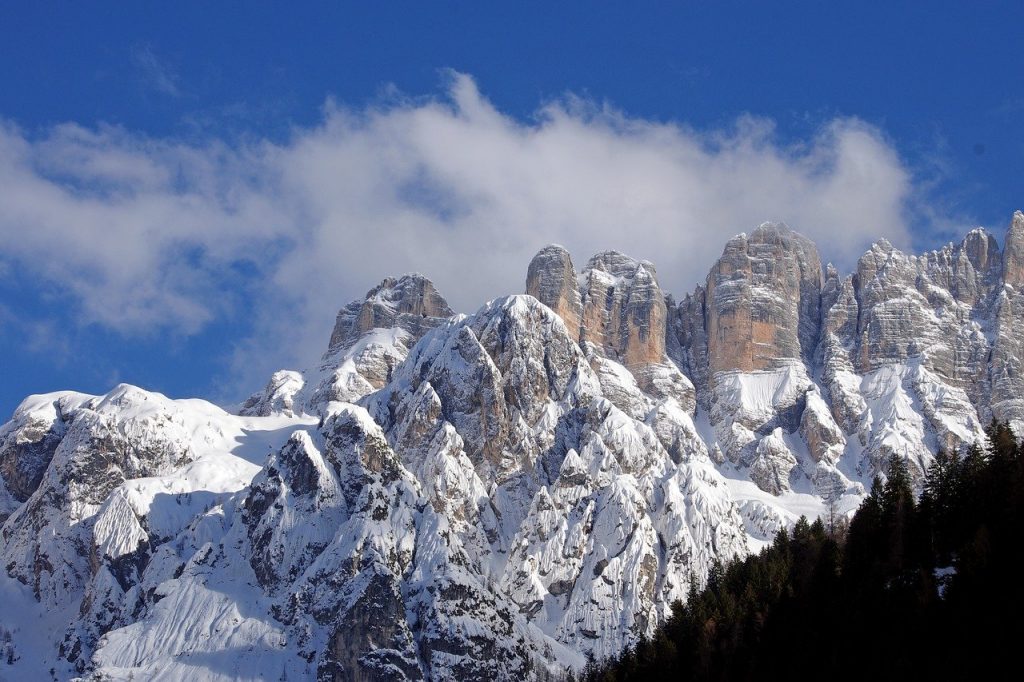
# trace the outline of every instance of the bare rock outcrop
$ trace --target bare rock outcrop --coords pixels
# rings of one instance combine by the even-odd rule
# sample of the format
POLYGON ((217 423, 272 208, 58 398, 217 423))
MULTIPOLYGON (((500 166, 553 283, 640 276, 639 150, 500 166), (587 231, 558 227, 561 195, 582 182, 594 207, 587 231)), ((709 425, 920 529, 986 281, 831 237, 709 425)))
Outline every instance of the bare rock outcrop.
POLYGON ((610 357, 617 360, 630 369, 647 364, 662 362, 665 356, 665 338, 667 311, 664 295, 659 286, 654 265, 647 261, 639 261, 618 252, 611 251, 595 255, 588 263, 582 277, 583 321, 581 339, 593 343, 610 357))
POLYGON ((584 345, 592 345, 599 354, 626 367, 635 378, 639 387, 655 400, 674 400, 685 411, 692 415, 696 404, 696 392, 693 384, 667 354, 668 302, 658 283, 656 270, 651 262, 638 260, 618 252, 611 251, 598 254, 591 258, 579 279, 582 290, 583 311, 580 338, 584 345))
POLYGON ((1013 216, 1012 221, 1007 233, 1002 262, 1002 274, 1004 283, 1018 289, 1024 284, 1024 212, 1016 211, 1013 216))
POLYGON ((722 256, 712 269, 707 280, 706 299, 707 351, 710 372, 737 370, 750 371, 774 368, 791 359, 810 359, 815 349, 820 326, 820 297, 822 278, 820 259, 813 243, 782 224, 764 223, 749 236, 741 235, 729 241, 722 256))
POLYGON ((577 274, 568 251, 558 245, 549 245, 536 254, 529 265, 526 284, 526 293, 534 297, 556 312, 564 321, 566 326, 574 335, 578 335, 582 316, 582 303, 577 281, 577 274))
POLYGON ((1024 213, 1016 211, 1007 233, 1002 262, 1002 279, 1003 285, 994 302, 992 355, 989 367, 989 382, 990 390, 989 403, 993 417, 1011 421, 1018 433, 1024 431, 1024 213))
POLYGON ((309 400, 312 413, 331 400, 353 401, 389 382, 393 371, 405 358, 410 348, 427 332, 440 324, 454 313, 430 280, 419 274, 409 274, 396 278, 387 278, 367 293, 364 300, 352 302, 339 311, 328 349, 321 361, 320 372, 324 378, 314 384, 315 390, 309 400))
POLYGON ((707 410, 709 372, 708 361, 708 344, 706 302, 706 288, 699 284, 693 293, 687 294, 677 305, 671 297, 667 298, 669 314, 666 350, 675 363, 695 385, 698 399, 707 410))
POLYGON ((981 438, 981 424, 991 418, 1024 419, 1024 378, 1019 370, 1024 350, 1024 301, 1013 284, 1024 270, 1024 213, 1015 215, 1002 253, 993 235, 982 229, 973 230, 961 241, 919 256, 905 254, 883 238, 863 254, 853 275, 842 277, 830 264, 823 273, 815 246, 783 225, 767 224, 730 240, 702 286, 669 308, 667 352, 697 386, 697 402, 708 411, 725 458, 747 468, 758 462, 758 474, 751 479, 780 491, 782 478, 767 475, 766 461, 780 461, 774 447, 757 454, 757 444, 781 426, 786 437, 800 439, 805 447, 795 463, 818 487, 834 487, 843 477, 837 467, 851 438, 858 443, 855 469, 861 477, 883 472, 883 464, 890 451, 905 457, 912 473, 921 475, 937 447, 956 448, 981 438))
POLYGON ((302 373, 281 370, 273 376, 263 392, 252 395, 242 407, 241 414, 266 416, 273 413, 292 414, 324 414, 330 402, 353 402, 384 386, 418 340, 454 314, 448 304, 429 279, 419 274, 408 274, 397 278, 387 278, 367 293, 364 299, 351 302, 339 311, 328 348, 317 367, 302 373))
POLYGON ((430 280, 417 273, 394 278, 388 277, 367 293, 364 300, 352 302, 340 310, 331 336, 329 348, 334 349, 340 346, 350 346, 371 330, 400 327, 417 339, 440 321, 451 316, 453 312, 430 280))

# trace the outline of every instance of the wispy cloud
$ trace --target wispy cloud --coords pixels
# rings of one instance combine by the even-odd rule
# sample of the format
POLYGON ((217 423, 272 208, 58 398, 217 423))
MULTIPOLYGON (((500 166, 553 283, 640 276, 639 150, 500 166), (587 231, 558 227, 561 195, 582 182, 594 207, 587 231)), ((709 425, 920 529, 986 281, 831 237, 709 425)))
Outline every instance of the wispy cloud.
POLYGON ((49 363, 60 367, 65 365, 72 357, 72 349, 70 340, 62 331, 57 321, 51 318, 30 319, 17 314, 4 304, 0 302, 0 329, 7 338, 15 340, 20 347, 31 353, 46 356, 49 363))
POLYGON ((880 132, 857 119, 835 118, 798 146, 779 143, 771 122, 745 116, 723 131, 699 132, 680 124, 652 123, 572 96, 544 105, 529 124, 508 117, 482 96, 471 77, 454 73, 442 97, 425 100, 393 99, 358 111, 328 102, 319 126, 296 129, 284 144, 263 140, 231 145, 214 139, 202 145, 146 137, 120 129, 60 125, 40 137, 0 124, 0 253, 70 294, 81 319, 131 334, 165 330, 197 334, 220 314, 252 314, 253 336, 237 342, 236 375, 249 389, 261 385, 266 372, 280 366, 303 366, 322 351, 336 309, 390 274, 416 270, 431 276, 457 308, 470 312, 489 297, 523 290, 527 260, 544 244, 557 240, 581 262, 598 250, 614 248, 655 261, 664 288, 683 294, 700 281, 728 238, 769 219, 780 219, 820 242, 824 257, 848 268, 879 235, 906 246, 911 240, 908 216, 920 197, 914 178, 880 132))
POLYGON ((133 64, 146 86, 160 93, 174 97, 178 97, 182 94, 179 85, 179 79, 177 73, 163 60, 158 57, 150 45, 137 45, 132 49, 131 58, 133 64))

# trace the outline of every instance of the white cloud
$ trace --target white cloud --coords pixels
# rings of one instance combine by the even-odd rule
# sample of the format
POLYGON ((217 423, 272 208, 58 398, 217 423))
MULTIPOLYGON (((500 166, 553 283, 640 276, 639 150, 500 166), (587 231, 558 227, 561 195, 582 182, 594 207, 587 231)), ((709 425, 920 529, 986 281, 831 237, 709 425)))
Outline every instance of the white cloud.
POLYGON ((878 131, 855 119, 835 119, 799 146, 780 145, 769 121, 744 117, 728 129, 705 134, 680 125, 648 122, 571 97, 544 106, 528 124, 498 112, 468 76, 453 74, 445 98, 399 102, 355 111, 328 102, 320 126, 295 130, 287 142, 258 141, 232 146, 215 140, 202 146, 143 136, 117 128, 85 129, 69 123, 32 138, 12 125, 0 125, 0 260, 11 259, 67 292, 82 321, 99 323, 129 334, 153 331, 198 332, 218 315, 255 314, 254 336, 238 342, 236 369, 248 388, 255 388, 269 369, 307 362, 321 352, 338 306, 362 294, 386 275, 415 270, 429 275, 458 310, 471 311, 489 297, 522 290, 528 260, 544 243, 560 242, 570 249, 580 267, 593 252, 613 248, 656 262, 663 287, 680 295, 701 280, 729 237, 769 219, 783 220, 820 243, 824 256, 848 268, 871 241, 883 235, 899 245, 910 243, 906 213, 916 190, 909 171, 878 131))

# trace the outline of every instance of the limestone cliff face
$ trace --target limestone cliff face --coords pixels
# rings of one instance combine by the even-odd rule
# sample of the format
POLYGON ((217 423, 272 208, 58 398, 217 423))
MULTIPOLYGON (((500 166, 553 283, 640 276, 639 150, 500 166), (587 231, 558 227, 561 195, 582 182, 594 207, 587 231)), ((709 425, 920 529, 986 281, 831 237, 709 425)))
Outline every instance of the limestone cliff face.
POLYGON ((372 329, 401 327, 417 338, 427 330, 436 326, 439 320, 449 317, 454 313, 429 279, 419 274, 410 274, 395 278, 387 278, 368 292, 364 300, 352 302, 340 310, 330 340, 330 348, 334 349, 341 345, 351 345, 372 329))
POLYGON ((994 236, 982 229, 972 230, 961 242, 918 256, 905 254, 882 239, 861 258, 853 276, 826 284, 823 306, 826 310, 821 343, 822 379, 831 396, 833 414, 846 431, 855 433, 865 447, 864 468, 880 472, 885 458, 896 450, 907 455, 911 471, 920 476, 930 461, 928 452, 939 447, 955 449, 980 438, 981 425, 991 417, 991 355, 994 350, 989 331, 1001 285, 1003 259, 994 236), (901 419, 906 440, 886 439, 880 435, 879 421, 901 419), (912 410, 920 417, 908 417, 912 410))
POLYGON ((640 261, 620 253, 610 251, 595 255, 588 263, 582 279, 583 321, 580 339, 593 343, 611 357, 631 368, 646 364, 662 362, 665 354, 665 336, 667 313, 665 298, 658 284, 653 264, 647 261, 640 261))
POLYGON ((781 361, 809 359, 815 350, 820 322, 821 265, 817 250, 813 243, 782 224, 764 223, 749 236, 741 235, 729 241, 722 256, 712 269, 707 280, 706 301, 707 353, 710 373, 734 370, 753 371, 777 367, 781 361))
POLYGON ((331 402, 353 402, 385 385, 419 339, 454 314, 443 297, 430 280, 420 274, 408 274, 395 278, 390 276, 368 292, 364 299, 351 302, 339 311, 327 350, 316 368, 301 373, 284 370, 275 374, 262 391, 254 394, 242 404, 240 415, 265 416, 279 412, 290 414, 322 414, 331 402))
POLYGON ((750 235, 740 235, 729 241, 708 275, 705 285, 673 307, 668 328, 670 355, 697 385, 697 402, 707 411, 722 457, 747 472, 753 483, 773 494, 785 493, 796 479, 804 476, 823 489, 835 488, 840 475, 833 465, 845 446, 845 439, 820 397, 806 365, 812 364, 821 328, 822 273, 820 259, 814 244, 782 224, 764 223, 750 235), (792 449, 794 441, 803 440, 803 448, 792 449), (802 460, 796 454, 801 450, 810 454, 802 460))
POLYGON ((996 238, 986 230, 979 228, 970 231, 959 244, 948 244, 944 248, 924 254, 924 269, 931 281, 949 291, 956 301, 971 306, 985 305, 986 299, 999 284, 1002 258, 996 238))
POLYGON ((989 370, 990 400, 989 406, 993 417, 1002 420, 1010 420, 1018 431, 1024 430, 1024 362, 1024 297, 1024 291, 1016 291, 1007 286, 1001 293, 996 303, 994 318, 994 340, 989 370))
POLYGON ((1002 251, 992 235, 979 227, 959 242, 919 256, 905 254, 883 238, 859 259, 855 272, 843 278, 830 264, 823 275, 815 245, 781 225, 767 224, 729 241, 703 286, 669 308, 668 354, 697 386, 697 402, 707 410, 724 457, 751 471, 752 480, 776 493, 787 489, 786 477, 808 476, 820 490, 833 489, 845 478, 830 463, 838 461, 851 438, 859 453, 854 468, 862 477, 884 472, 885 461, 893 451, 906 459, 913 474, 922 475, 937 447, 956 448, 981 438, 981 425, 993 416, 1024 425, 1024 371, 1024 214, 1016 213, 1002 251), (788 455, 806 451, 806 460, 788 455))
POLYGON ((1008 231, 1001 265, 1002 285, 994 302, 993 323, 994 341, 989 369, 990 405, 992 414, 995 418, 1008 420, 1017 425, 1018 432, 1024 429, 1024 213, 1016 211, 1008 231))
MULTIPOLYGON (((989 418, 989 357, 991 344, 985 330, 990 327, 994 297, 1001 288, 1000 282, 1002 258, 994 236, 979 228, 969 233, 961 242, 920 256, 907 255, 882 239, 860 258, 855 274, 842 280, 830 273, 822 292, 823 324, 818 357, 822 381, 831 396, 831 411, 845 431, 858 433, 858 439, 867 446, 867 458, 876 469, 893 448, 878 437, 877 420, 884 417, 869 407, 873 404, 889 405, 888 410, 905 401, 920 403, 923 421, 914 428, 913 442, 920 453, 932 447, 956 448, 979 437, 980 424, 989 418), (890 370, 905 367, 893 375, 890 370)), ((919 474, 928 465, 925 459, 910 465, 919 474)))
POLYGON ((591 258, 581 277, 583 311, 580 338, 583 345, 594 349, 596 354, 624 365, 635 378, 638 387, 656 400, 673 400, 685 411, 692 414, 696 404, 695 388, 676 363, 670 360, 666 352, 668 337, 668 306, 666 297, 659 285, 653 264, 635 259, 618 252, 611 251, 598 254, 591 258))
MULTIPOLYGON (((614 371, 607 362, 624 366, 635 380, 637 388, 656 400, 670 399, 691 415, 695 407, 695 391, 691 382, 666 354, 668 311, 666 297, 659 286, 653 264, 612 251, 601 253, 591 258, 583 272, 577 275, 568 252, 559 245, 544 247, 531 261, 527 276, 527 293, 551 308, 564 322, 572 338, 585 348, 593 369, 601 376, 614 371)), ((617 405, 632 412, 639 403, 631 399, 617 405)))
POLYGON ((1004 261, 995 238, 983 229, 972 230, 962 241, 919 256, 908 255, 882 239, 861 257, 854 275, 842 279, 830 272, 822 294, 823 323, 818 356, 823 384, 831 398, 831 411, 846 433, 853 433, 864 448, 863 470, 881 472, 886 458, 894 451, 907 458, 912 473, 922 475, 930 460, 930 452, 939 447, 954 449, 980 438, 981 424, 990 418, 990 354, 999 354, 986 331, 993 328, 993 313, 998 302, 1004 261), (893 422, 902 437, 886 439, 879 424, 893 422))
POLYGON ((892 362, 923 356, 929 366, 959 385, 978 381, 980 367, 985 361, 983 347, 987 344, 982 335, 973 333, 972 321, 986 304, 997 283, 998 248, 993 238, 985 232, 975 231, 958 244, 918 257, 906 255, 884 240, 877 243, 860 259, 854 280, 859 310, 855 363, 860 371, 865 372, 892 362))
POLYGON ((859 317, 859 308, 853 274, 841 278, 835 268, 829 265, 822 295, 823 321, 817 363, 821 368, 823 384, 836 387, 832 397, 831 413, 844 431, 849 432, 855 429, 865 406, 862 398, 843 392, 842 379, 855 375, 852 361, 859 317))
POLYGON ((1011 224, 1007 234, 1002 263, 1002 269, 1003 279, 1005 283, 1015 288, 1020 288, 1024 280, 1024 212, 1016 211, 1013 216, 1011 224))
POLYGON ((526 293, 536 298, 553 310, 560 316, 574 336, 578 336, 582 314, 582 303, 577 281, 577 274, 568 251, 557 245, 549 245, 540 251, 530 263, 527 274, 526 293))
POLYGON ((669 318, 667 332, 666 352, 695 385, 699 394, 706 393, 708 382, 708 344, 706 320, 706 291, 704 286, 697 286, 694 292, 685 296, 677 305, 670 295, 666 300, 669 318))
POLYGON ((527 293, 541 301, 561 317, 570 331, 580 342, 593 344, 602 354, 632 369, 665 362, 668 309, 653 264, 613 251, 603 252, 591 258, 581 276, 577 276, 568 252, 560 246, 552 245, 541 250, 531 261, 527 276, 527 293))

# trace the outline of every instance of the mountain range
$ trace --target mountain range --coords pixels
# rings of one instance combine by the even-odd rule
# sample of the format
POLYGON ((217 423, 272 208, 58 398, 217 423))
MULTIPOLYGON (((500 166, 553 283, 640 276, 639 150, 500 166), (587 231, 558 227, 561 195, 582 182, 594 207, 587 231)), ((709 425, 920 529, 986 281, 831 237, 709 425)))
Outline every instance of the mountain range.
POLYGON ((471 315, 455 313, 429 279, 416 273, 387 279, 340 310, 323 359, 305 371, 281 370, 239 407, 227 410, 200 399, 178 400, 124 384, 99 397, 69 391, 28 397, 0 430, 0 678, 427 680, 549 679, 594 658, 612 657, 666 620, 674 602, 703 585, 710 566, 755 552, 799 518, 851 512, 896 454, 918 486, 937 452, 975 444, 994 417, 1024 431, 1024 214, 1017 211, 1002 242, 981 228, 936 251, 911 256, 880 239, 848 275, 822 264, 815 244, 782 224, 768 223, 730 239, 702 285, 678 299, 660 288, 655 265, 617 252, 600 252, 579 269, 564 247, 547 246, 528 265, 523 293, 492 300, 471 315))

